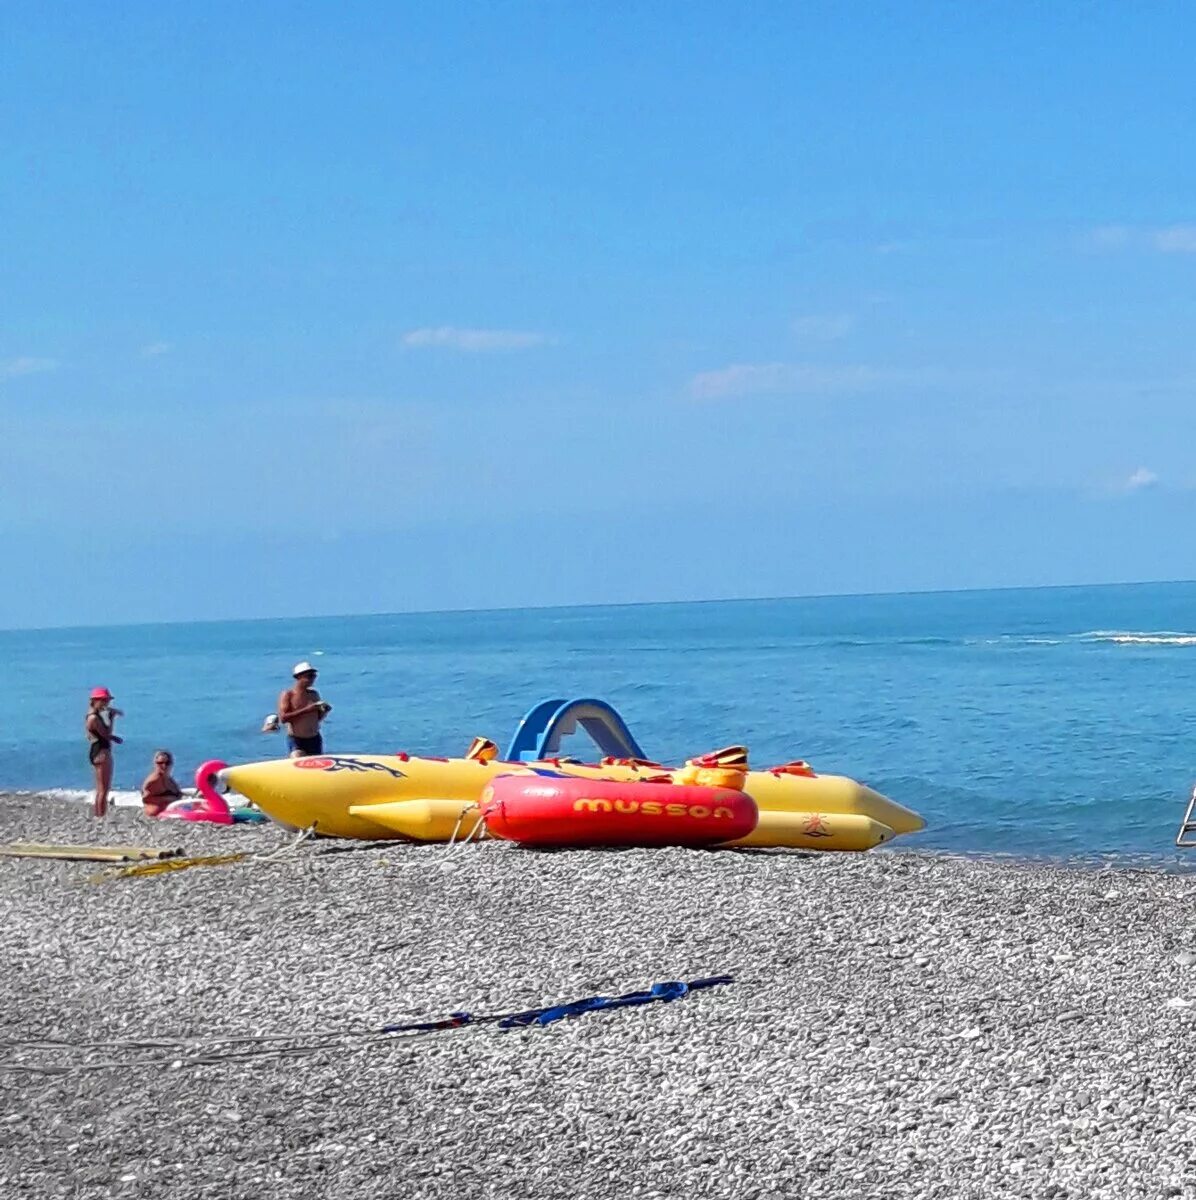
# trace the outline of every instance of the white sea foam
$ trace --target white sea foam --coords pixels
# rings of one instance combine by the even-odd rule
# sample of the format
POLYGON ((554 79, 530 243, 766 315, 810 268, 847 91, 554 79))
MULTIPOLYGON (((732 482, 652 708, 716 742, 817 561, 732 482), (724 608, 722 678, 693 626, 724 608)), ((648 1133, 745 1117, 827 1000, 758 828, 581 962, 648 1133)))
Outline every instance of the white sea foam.
POLYGON ((1074 635, 1075 639, 1094 642, 1105 642, 1126 645, 1196 646, 1196 633, 1176 631, 1147 631, 1097 630, 1074 635))
POLYGON ((1063 638, 1025 635, 1003 635, 999 637, 983 639, 983 644, 992 645, 1052 646, 1079 643, 1104 643, 1124 645, 1153 645, 1171 647, 1196 646, 1196 633, 1177 631, 1094 630, 1069 635, 1063 638))
MULTIPOLYGON (((94 791, 88 791, 77 789, 46 789, 33 794, 52 799, 86 803, 91 804, 94 799, 94 791)), ((135 791, 112 791, 109 795, 110 804, 119 806, 140 807, 142 802, 140 794, 135 791)))

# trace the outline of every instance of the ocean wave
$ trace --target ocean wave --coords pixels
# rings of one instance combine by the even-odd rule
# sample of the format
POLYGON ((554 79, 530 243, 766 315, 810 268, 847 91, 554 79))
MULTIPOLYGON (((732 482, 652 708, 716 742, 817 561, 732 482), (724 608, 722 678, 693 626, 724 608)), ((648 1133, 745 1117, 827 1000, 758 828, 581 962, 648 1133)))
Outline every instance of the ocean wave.
POLYGON ((1073 640, 1092 642, 1104 642, 1123 645, 1196 646, 1196 633, 1177 631, 1137 631, 1115 630, 1095 630, 1073 635, 1073 640))
POLYGON ((1047 646, 1074 645, 1079 643, 1181 647, 1196 646, 1196 633, 1176 631, 1094 630, 1057 637, 1033 635, 1006 635, 984 639, 982 644, 1012 646, 1047 646))
POLYGON ((999 637, 983 639, 983 645, 1010 645, 1051 646, 1061 645, 1065 643, 1065 639, 1040 636, 1003 635, 999 637))
POLYGON ((857 637, 835 636, 812 639, 813 647, 820 649, 894 647, 944 647, 968 644, 969 639, 933 635, 872 637, 857 637))

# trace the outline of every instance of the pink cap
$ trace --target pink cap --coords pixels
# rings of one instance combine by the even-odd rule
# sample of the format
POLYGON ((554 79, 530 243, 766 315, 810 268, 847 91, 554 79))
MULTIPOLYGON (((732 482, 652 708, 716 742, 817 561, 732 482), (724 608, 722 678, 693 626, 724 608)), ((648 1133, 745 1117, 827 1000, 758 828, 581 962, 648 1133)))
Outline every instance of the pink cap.
POLYGON ((106 687, 97 687, 90 692, 90 700, 105 700, 112 699, 112 694, 106 687))

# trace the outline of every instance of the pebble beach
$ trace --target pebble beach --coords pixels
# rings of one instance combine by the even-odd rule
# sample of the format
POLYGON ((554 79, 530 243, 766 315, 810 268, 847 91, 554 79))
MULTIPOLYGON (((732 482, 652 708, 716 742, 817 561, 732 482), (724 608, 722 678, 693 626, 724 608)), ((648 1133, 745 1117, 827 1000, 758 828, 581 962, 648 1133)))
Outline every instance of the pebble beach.
POLYGON ((933 1197, 1155 1197, 1196 1194, 1196 1107, 1186 1043, 1196 1020, 1196 939, 1188 928, 1196 883, 1186 874, 938 856, 907 849, 859 855, 663 850, 533 852, 496 842, 455 848, 292 841, 284 830, 157 825, 126 809, 100 825, 78 804, 17 796, 0 799, 0 840, 181 846, 191 855, 249 852, 245 861, 126 878, 94 863, 0 858, 0 1195, 7 1197, 933 1197), (735 981, 670 1002, 588 1014, 541 1028, 505 1031, 487 1023, 417 1035, 369 1036, 386 1022, 438 1019, 454 1011, 493 1014, 725 973, 735 981))

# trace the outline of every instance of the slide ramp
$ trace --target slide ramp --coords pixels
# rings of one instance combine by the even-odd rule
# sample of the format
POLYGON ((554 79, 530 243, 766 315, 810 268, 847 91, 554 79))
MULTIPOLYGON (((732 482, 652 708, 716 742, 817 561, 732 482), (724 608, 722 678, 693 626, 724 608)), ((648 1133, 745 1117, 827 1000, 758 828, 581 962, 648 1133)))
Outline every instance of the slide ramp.
POLYGON ((542 701, 529 710, 520 723, 504 756, 507 762, 534 761, 560 756, 562 740, 581 731, 594 743, 601 755, 619 758, 647 758, 620 715, 608 702, 592 698, 566 700, 555 698, 542 701))

